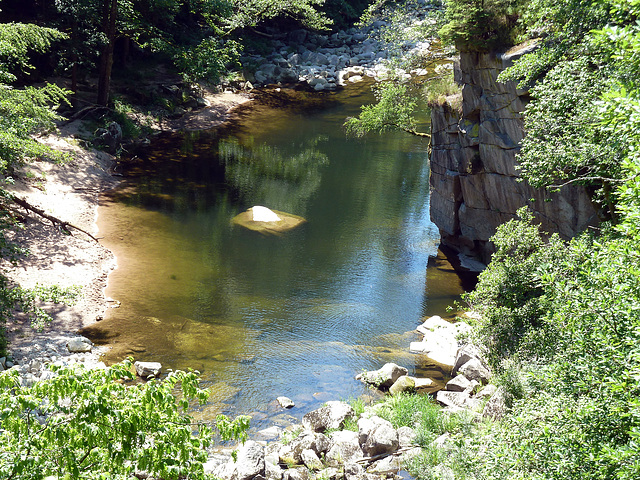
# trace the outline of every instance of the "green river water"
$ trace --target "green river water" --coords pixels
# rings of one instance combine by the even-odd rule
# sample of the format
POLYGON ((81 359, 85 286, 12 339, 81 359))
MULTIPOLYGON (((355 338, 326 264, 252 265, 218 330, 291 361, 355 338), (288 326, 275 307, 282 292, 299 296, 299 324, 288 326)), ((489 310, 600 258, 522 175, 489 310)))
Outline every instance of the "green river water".
POLYGON ((328 400, 355 397, 366 391, 354 375, 392 360, 414 373, 442 379, 441 370, 408 351, 409 343, 419 338, 414 330, 426 315, 441 314, 462 292, 462 281, 438 251, 439 233, 429 219, 428 140, 396 132, 359 139, 347 138, 341 126, 347 116, 357 114, 361 105, 373 101, 369 85, 362 83, 333 94, 267 93, 223 130, 161 135, 139 154, 120 187, 104 198, 98 214, 103 243, 117 255, 118 267, 110 276, 106 294, 122 304, 107 311, 105 319, 90 329, 93 340, 113 346, 105 359, 110 363, 133 355, 137 360, 160 361, 164 368, 198 369, 214 393, 202 415, 252 413, 254 426, 287 421, 274 399, 282 394, 293 399, 297 406, 285 414, 299 416, 328 400), (231 224, 231 218, 255 204, 305 217, 307 223, 281 236, 266 236, 231 224))

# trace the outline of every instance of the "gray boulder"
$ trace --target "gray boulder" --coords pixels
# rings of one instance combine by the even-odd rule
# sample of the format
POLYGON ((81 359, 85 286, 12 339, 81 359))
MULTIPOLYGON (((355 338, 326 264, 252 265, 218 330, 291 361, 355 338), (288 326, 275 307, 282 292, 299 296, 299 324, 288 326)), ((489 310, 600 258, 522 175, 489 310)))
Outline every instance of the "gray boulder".
POLYGON ((387 363, 378 370, 365 372, 357 376, 356 378, 361 381, 381 388, 389 388, 402 376, 408 374, 408 369, 401 367, 394 363, 387 363))
POLYGON ((292 468, 288 469, 283 472, 283 480, 310 480, 310 474, 309 470, 305 467, 298 467, 296 468, 292 468))
POLYGON ((471 381, 463 375, 458 375, 450 380, 445 387, 446 391, 463 392, 471 386, 471 381))
POLYGON ((302 462, 308 469, 315 470, 319 470, 323 468, 323 465, 321 461, 316 452, 310 449, 306 449, 301 452, 301 458, 302 462))
POLYGON ((308 430, 321 433, 329 429, 337 429, 342 428, 346 419, 355 416, 355 412, 351 406, 344 402, 336 401, 330 401, 323 407, 307 413, 302 420, 303 427, 308 430))
POLYGON ((363 452, 369 456, 394 452, 398 449, 399 445, 398 433, 393 427, 390 422, 379 417, 374 416, 370 418, 360 418, 358 422, 358 438, 363 452))
POLYGON ((496 386, 492 384, 488 384, 481 390, 476 394, 476 398, 483 399, 490 398, 497 391, 497 387, 496 386))
POLYGON ((467 403, 470 397, 466 392, 461 392, 447 391, 441 390, 436 395, 436 400, 441 404, 446 407, 452 407, 465 408, 468 406, 467 403))
POLYGON ((235 463, 235 468, 232 476, 232 480, 250 480, 259 475, 264 475, 265 471, 265 457, 264 448, 256 441, 249 440, 237 450, 237 460, 235 463))
POLYGON ((403 448, 408 447, 414 444, 416 440, 417 434, 413 428, 407 426, 403 426, 397 430, 399 445, 399 447, 403 448))
POLYGON ((276 398, 281 407, 289 409, 290 408, 294 408, 295 404, 290 398, 283 396, 281 396, 276 398))
POLYGON ((498 420, 502 418, 505 414, 507 410, 507 393, 504 387, 500 386, 491 397, 485 406, 482 413, 483 417, 490 418, 494 420, 498 420))
POLYGON ((161 363, 157 362, 142 362, 138 361, 134 363, 134 367, 138 376, 145 378, 156 377, 160 374, 162 367, 161 363))
POLYGON ((404 376, 399 377, 389 389, 389 391, 392 395, 396 395, 401 393, 406 392, 414 391, 416 386, 415 381, 412 377, 406 375, 402 375, 404 376))
POLYGON ((472 344, 466 344, 458 349, 456 356, 454 365, 452 371, 452 375, 456 375, 458 371, 461 367, 472 359, 476 359, 486 366, 479 348, 472 344))
POLYGON ((484 366, 480 359, 476 358, 473 358, 460 367, 459 372, 463 375, 470 380, 475 380, 483 384, 488 383, 491 374, 488 368, 484 366))
POLYGON ((334 432, 331 436, 332 441, 334 442, 333 445, 325 457, 326 461, 329 466, 337 466, 344 465, 356 462, 364 457, 363 452, 360 447, 359 436, 357 432, 346 430, 334 432))

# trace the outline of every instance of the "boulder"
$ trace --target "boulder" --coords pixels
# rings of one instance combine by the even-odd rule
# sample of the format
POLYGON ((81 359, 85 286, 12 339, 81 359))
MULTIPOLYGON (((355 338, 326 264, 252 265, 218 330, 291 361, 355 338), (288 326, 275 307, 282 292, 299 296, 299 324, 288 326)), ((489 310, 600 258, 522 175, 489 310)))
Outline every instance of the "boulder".
POLYGON ((355 412, 351 406, 344 402, 336 401, 330 401, 325 406, 305 414, 302 420, 303 427, 308 430, 321 433, 329 429, 337 429, 342 428, 346 419, 355 416, 355 412))
POLYGON ((265 456, 265 480, 282 480, 283 475, 283 471, 279 464, 280 456, 279 458, 278 450, 280 446, 278 443, 271 443, 266 446, 264 450, 265 456))
POLYGON ((484 364, 480 350, 478 347, 472 344, 466 344, 458 349, 456 353, 455 363, 452 371, 452 375, 456 375, 459 369, 466 363, 470 360, 474 358, 479 360, 484 364))
POLYGON ((318 470, 322 469, 323 465, 320 459, 317 454, 312 449, 306 449, 301 452, 301 459, 303 464, 309 469, 314 470, 318 470))
POLYGON ((281 407, 282 407, 287 409, 292 408, 296 405, 295 404, 290 398, 283 396, 281 396, 276 398, 281 407))
POLYGON ((484 408, 482 413, 483 417, 490 418, 494 420, 498 420, 503 417, 507 410, 507 393, 504 387, 500 386, 494 393, 486 404, 484 408))
POLYGON ((255 206, 239 214, 232 219, 232 223, 263 234, 268 234, 277 235, 293 229, 306 222, 304 218, 295 215, 277 211, 261 206, 255 206))
POLYGON ((356 378, 361 381, 381 388, 390 388, 402 375, 407 375, 408 371, 405 367, 401 367, 394 363, 387 363, 378 370, 365 372, 357 376, 356 378))
POLYGON ((67 349, 71 353, 83 353, 90 352, 93 345, 91 341, 85 337, 76 337, 68 340, 66 344, 67 349))
POLYGON ((393 396, 400 393, 414 391, 415 389, 415 382, 412 377, 406 375, 402 375, 404 376, 399 377, 389 389, 389 391, 393 396))
POLYGON ((291 462, 295 464, 299 464, 303 463, 302 452, 305 450, 311 450, 319 457, 325 454, 329 450, 332 445, 331 440, 326 436, 320 433, 306 431, 279 450, 279 457, 283 463, 287 463, 291 462))
POLYGON ((490 398, 496 392, 497 388, 496 386, 492 384, 488 384, 483 388, 476 394, 476 398, 483 399, 490 398))
POLYGON ((363 452, 369 456, 395 452, 399 446, 398 434, 390 422, 379 417, 374 416, 370 418, 360 418, 358 421, 358 438, 363 452))
POLYGON ((428 378, 418 378, 412 377, 414 381, 414 385, 416 392, 420 392, 424 390, 430 390, 434 388, 434 382, 432 379, 428 378))
POLYGON ((371 474, 379 475, 383 477, 395 475, 402 467, 402 462, 400 458, 394 455, 390 455, 375 462, 367 469, 367 472, 371 474))
POLYGON ((417 434, 413 428, 407 426, 403 426, 397 430, 399 445, 400 448, 405 448, 411 446, 416 442, 417 434))
POLYGON ((137 375, 144 378, 156 377, 160 374, 162 367, 161 363, 157 362, 140 362, 138 361, 134 363, 134 367, 137 375))
POLYGON ((256 441, 248 440, 237 450, 237 460, 235 463, 235 467, 232 478, 234 480, 250 480, 259 475, 264 475, 265 471, 265 457, 264 448, 256 441))
POLYGON ((438 330, 442 330, 451 331, 453 335, 454 328, 452 323, 447 321, 436 315, 429 318, 419 326, 417 328, 418 331, 424 335, 427 335, 433 332, 438 330))
POLYGON ((470 380, 463 375, 458 375, 450 380, 445 387, 446 391, 463 392, 466 390, 472 385, 470 380))
POLYGON ((450 407, 467 408, 470 397, 468 393, 464 392, 459 392, 447 391, 441 390, 436 395, 436 400, 442 405, 446 407, 450 407))
POLYGON ((485 385, 489 380, 490 376, 490 371, 484 366, 480 360, 476 358, 473 358, 460 367, 459 372, 460 373, 470 380, 475 380, 485 385))
POLYGON ((309 470, 305 467, 299 467, 295 468, 291 468, 283 471, 283 480, 310 480, 310 474, 309 470))
POLYGON ((333 432, 331 438, 334 443, 326 455, 326 461, 329 466, 336 466, 345 465, 345 471, 346 469, 346 464, 350 464, 356 462, 364 457, 363 452, 360 447, 359 436, 357 432, 346 430, 333 432))

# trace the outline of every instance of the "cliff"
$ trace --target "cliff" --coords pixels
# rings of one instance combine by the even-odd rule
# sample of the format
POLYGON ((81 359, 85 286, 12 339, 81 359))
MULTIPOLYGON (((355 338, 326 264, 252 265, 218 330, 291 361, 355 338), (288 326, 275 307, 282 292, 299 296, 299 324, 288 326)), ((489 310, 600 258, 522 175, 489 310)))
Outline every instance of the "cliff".
POLYGON ((570 238, 591 225, 597 224, 598 218, 589 196, 583 187, 570 185, 555 193, 542 189, 534 189, 520 178, 516 158, 520 142, 525 135, 522 114, 529 99, 528 91, 518 89, 514 82, 501 83, 496 80, 500 72, 511 65, 515 59, 528 52, 527 48, 500 54, 462 53, 455 67, 456 82, 462 86, 462 112, 446 104, 432 110, 431 198, 430 202, 431 218, 440 230, 442 244, 487 263, 494 250, 489 238, 496 232, 496 227, 514 217, 518 208, 528 205, 545 231, 558 233, 565 238, 570 238))

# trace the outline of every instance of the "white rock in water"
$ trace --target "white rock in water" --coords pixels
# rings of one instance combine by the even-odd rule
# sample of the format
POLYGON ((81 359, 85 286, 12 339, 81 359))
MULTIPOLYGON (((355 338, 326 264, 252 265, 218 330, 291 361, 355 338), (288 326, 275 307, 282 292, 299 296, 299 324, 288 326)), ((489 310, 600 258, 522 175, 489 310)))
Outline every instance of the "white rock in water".
POLYGON ((281 220, 279 216, 274 212, 268 208, 263 206, 253 206, 252 209, 253 221, 260 222, 276 222, 281 220))
POLYGON ((283 396, 279 396, 281 397, 277 397, 277 400, 280 405, 284 408, 291 408, 295 406, 295 404, 292 400, 287 397, 283 396))

